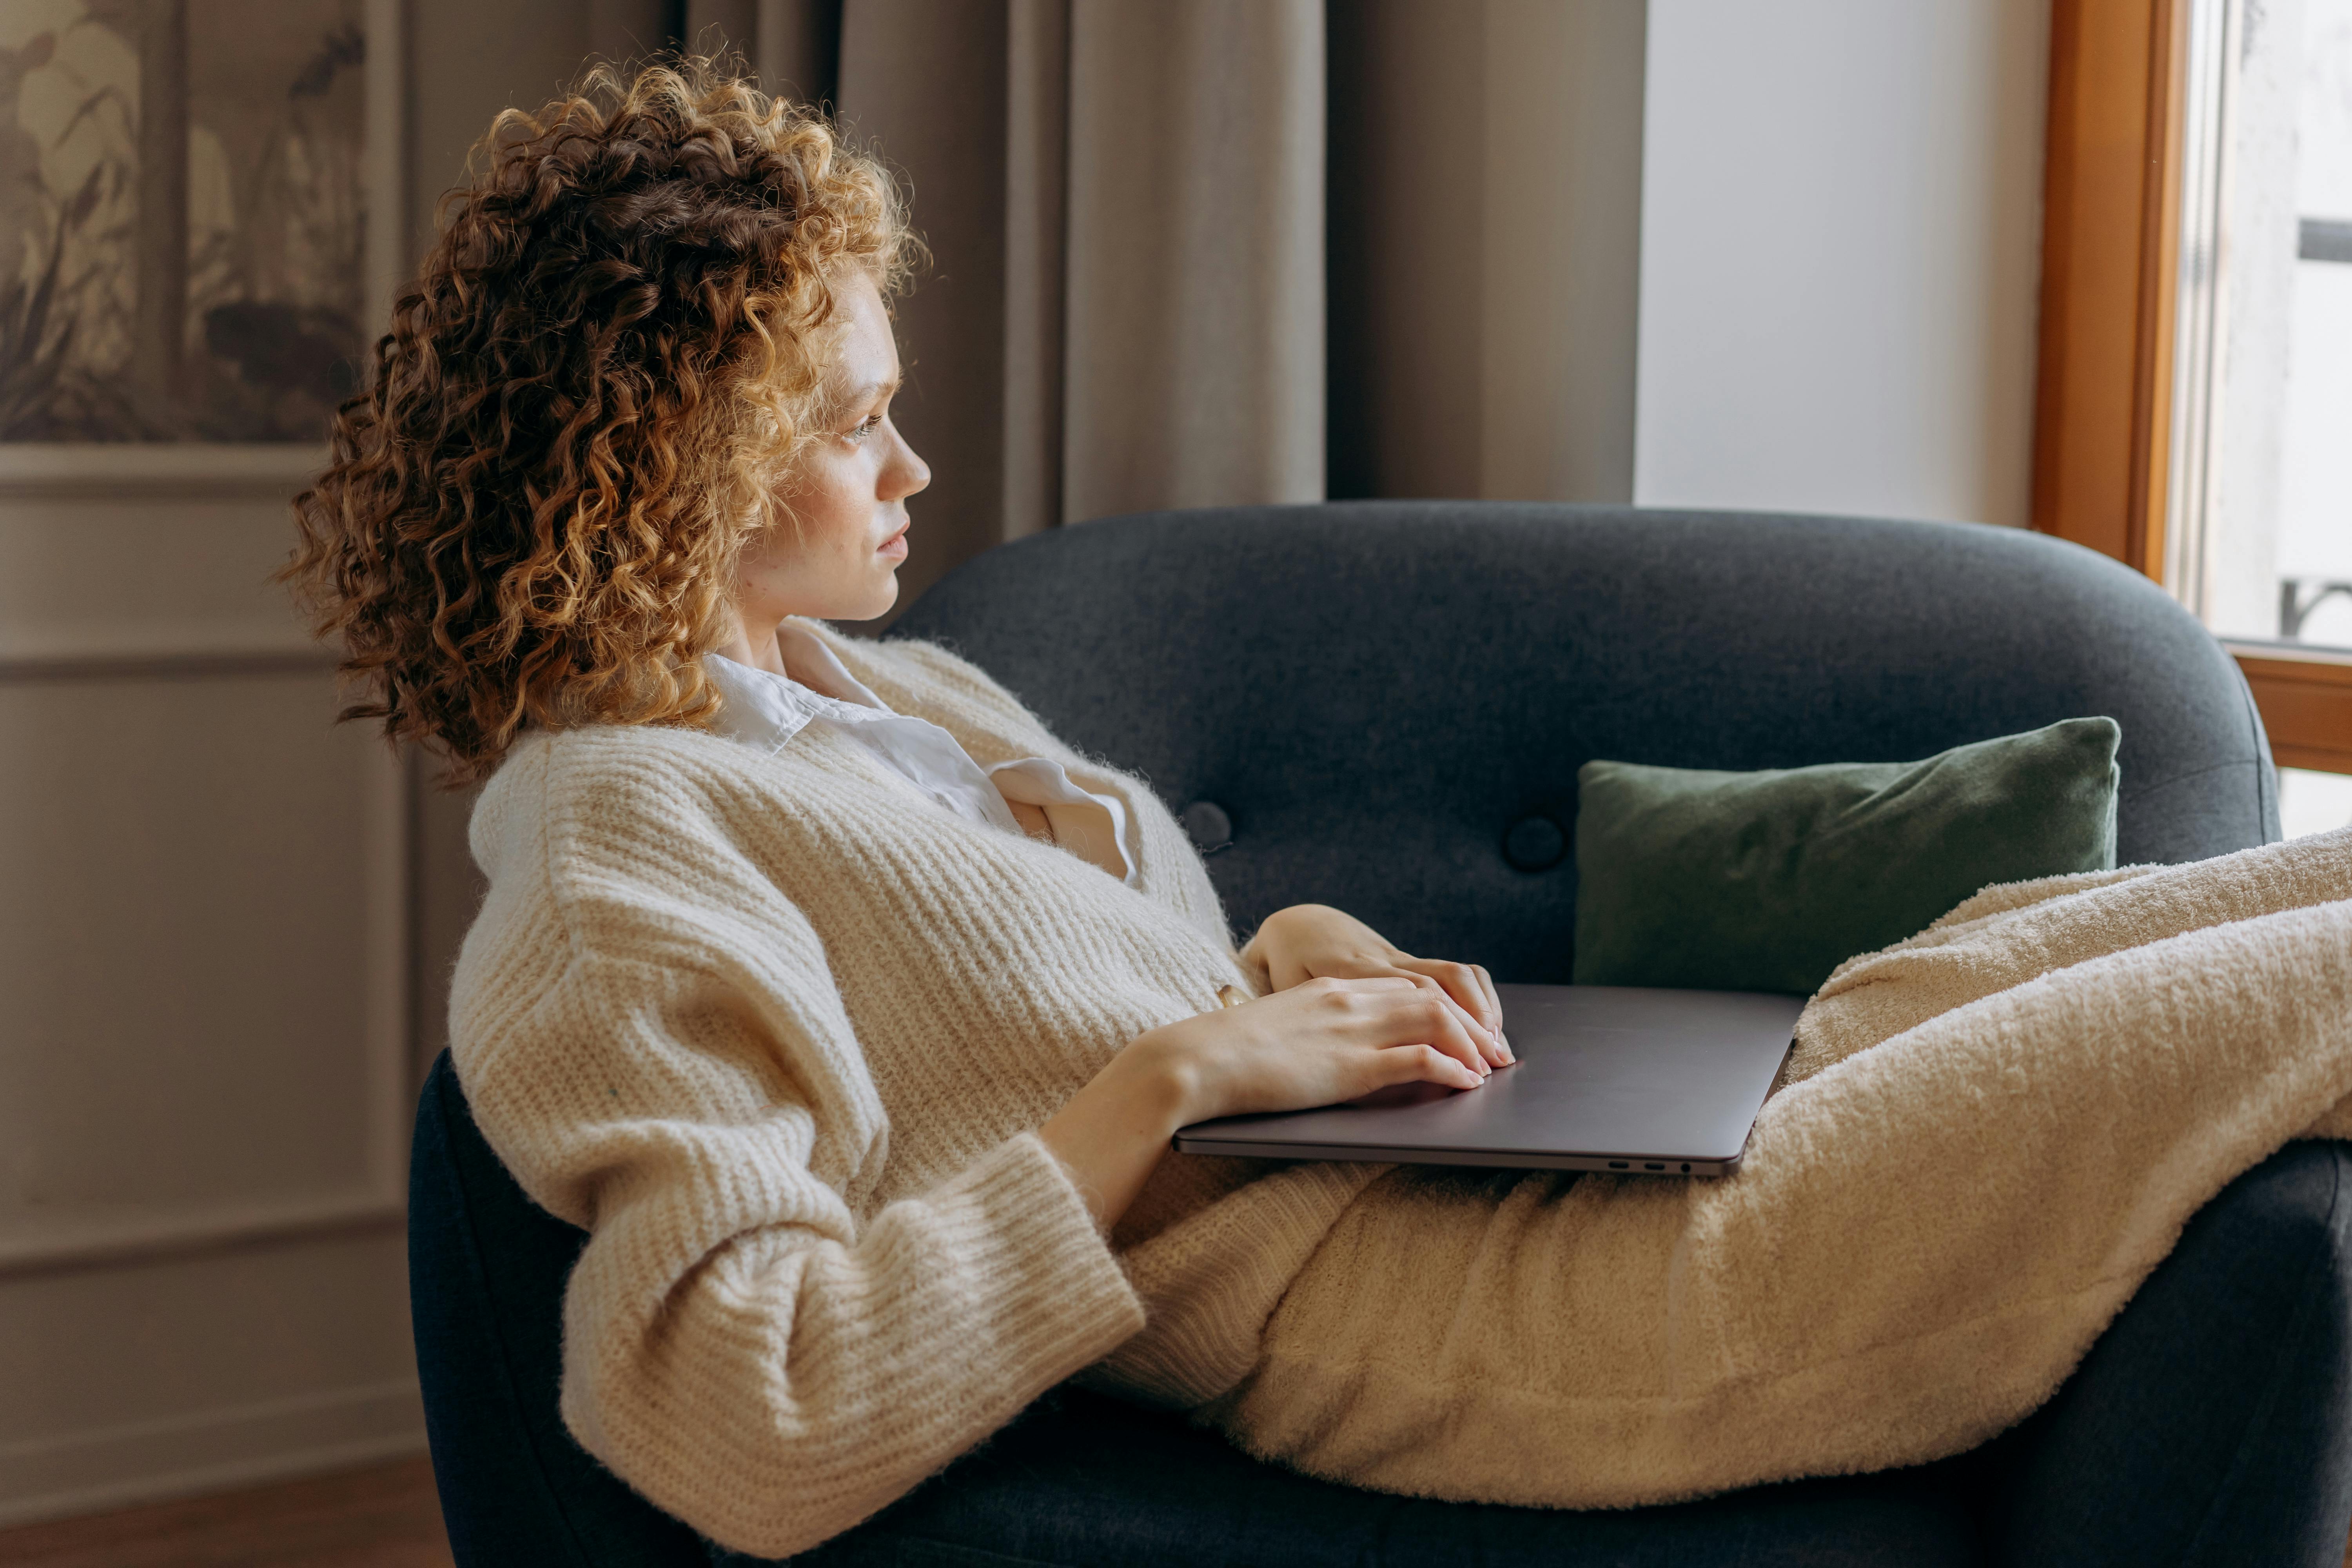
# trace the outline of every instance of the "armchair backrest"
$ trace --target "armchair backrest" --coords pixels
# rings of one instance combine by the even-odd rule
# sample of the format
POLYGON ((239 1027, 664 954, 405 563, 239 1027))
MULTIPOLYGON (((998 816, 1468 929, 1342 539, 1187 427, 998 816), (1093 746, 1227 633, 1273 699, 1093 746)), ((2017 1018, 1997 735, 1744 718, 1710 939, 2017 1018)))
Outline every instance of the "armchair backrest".
POLYGON ((1592 758, 1742 771, 1835 761, 1903 760, 2079 715, 2112 715, 2121 725, 2120 860, 2185 861, 2252 846, 2276 836, 2275 781, 2259 718, 2232 660, 2158 587, 2106 558, 2042 535, 1983 526, 1535 504, 1429 501, 1229 508, 1089 522, 1023 540, 967 563, 909 608, 890 635, 940 639, 991 672, 1073 744, 1143 773, 1172 808, 1213 805, 1192 820, 1231 841, 1208 862, 1237 931, 1290 901, 1346 907, 1412 951, 1477 958, 1505 980, 1568 980, 1576 883, 1572 857, 1576 769, 1592 758))

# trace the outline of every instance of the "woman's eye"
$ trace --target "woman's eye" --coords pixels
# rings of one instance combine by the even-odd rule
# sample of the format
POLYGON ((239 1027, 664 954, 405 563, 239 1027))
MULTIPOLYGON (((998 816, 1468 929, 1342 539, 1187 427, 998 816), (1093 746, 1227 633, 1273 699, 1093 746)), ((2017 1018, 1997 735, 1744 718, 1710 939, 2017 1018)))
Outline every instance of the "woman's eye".
POLYGON ((853 442, 863 443, 882 423, 885 416, 878 412, 859 422, 845 437, 853 442))

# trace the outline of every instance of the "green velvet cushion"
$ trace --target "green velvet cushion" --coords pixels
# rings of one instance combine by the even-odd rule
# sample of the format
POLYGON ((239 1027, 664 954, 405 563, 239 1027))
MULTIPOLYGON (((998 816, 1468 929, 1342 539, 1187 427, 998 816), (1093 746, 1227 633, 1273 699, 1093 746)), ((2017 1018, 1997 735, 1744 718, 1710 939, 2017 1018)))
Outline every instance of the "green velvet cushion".
POLYGON ((1959 747, 1912 763, 1843 763, 1748 773, 1689 770, 1596 761, 1580 769, 1574 978, 1580 984, 1812 993, 1841 961, 1912 935, 1987 885, 2114 866, 2119 726, 2110 718, 2084 718, 1959 747))

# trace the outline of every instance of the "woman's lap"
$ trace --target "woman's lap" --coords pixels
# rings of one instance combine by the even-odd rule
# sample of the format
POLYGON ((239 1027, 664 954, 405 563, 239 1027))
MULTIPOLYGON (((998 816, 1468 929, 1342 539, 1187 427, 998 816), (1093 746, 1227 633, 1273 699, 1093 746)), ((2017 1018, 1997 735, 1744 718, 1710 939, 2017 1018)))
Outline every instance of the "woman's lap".
POLYGON ((1973 1449, 2046 1402, 2208 1200, 2326 1112, 2352 1088, 2352 904, 2332 904, 2222 925, 2089 963, 1935 1019, 1776 1098, 1758 1125, 1746 1169, 1724 1182, 1597 1177, 1575 1180, 1391 1173, 1344 1214, 1276 1311, 1257 1369, 1214 1415, 1247 1448, 1336 1479, 1415 1494, 1553 1507, 1633 1507, 1802 1475, 1889 1469, 1973 1449))

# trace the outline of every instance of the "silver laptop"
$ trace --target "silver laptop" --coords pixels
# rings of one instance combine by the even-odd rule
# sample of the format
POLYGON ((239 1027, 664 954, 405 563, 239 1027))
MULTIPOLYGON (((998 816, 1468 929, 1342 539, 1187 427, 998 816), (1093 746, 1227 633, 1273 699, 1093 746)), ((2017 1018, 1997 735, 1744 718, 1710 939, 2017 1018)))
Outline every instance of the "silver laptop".
POLYGON ((1504 984, 1497 987, 1516 1064, 1496 1071, 1476 1089, 1456 1090, 1429 1084, 1404 1085, 1348 1104, 1299 1112, 1225 1118, 1185 1127, 1175 1137, 1175 1149, 1189 1153, 1719 1176, 1738 1169, 1752 1124, 1791 1046, 1803 998, 1778 994, 1612 987, 1504 984))

